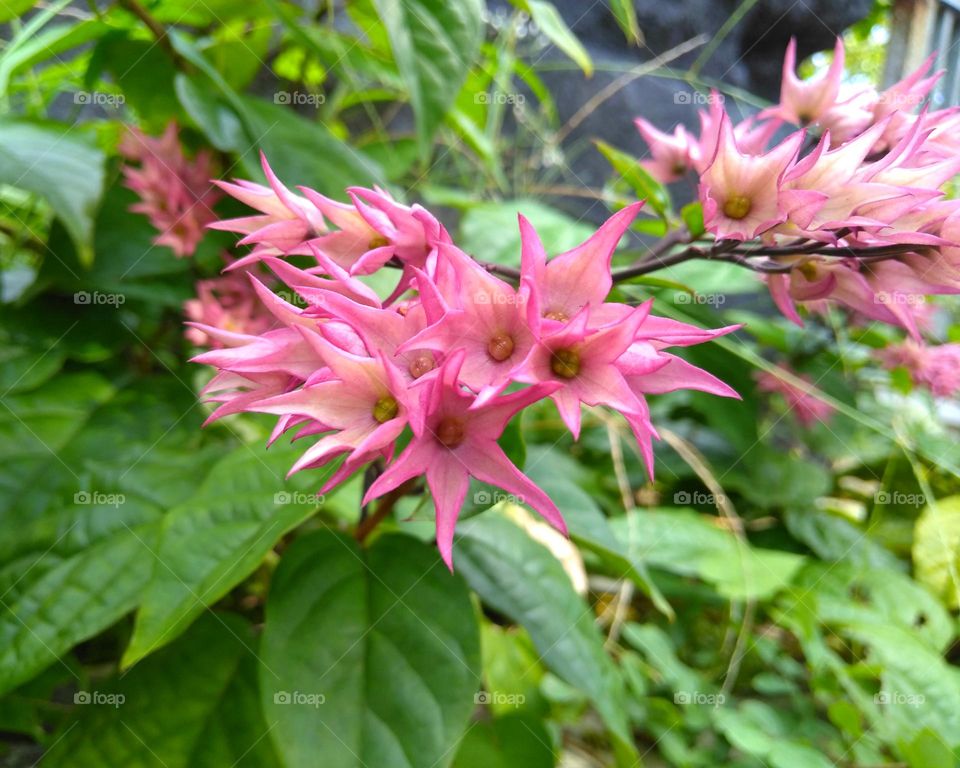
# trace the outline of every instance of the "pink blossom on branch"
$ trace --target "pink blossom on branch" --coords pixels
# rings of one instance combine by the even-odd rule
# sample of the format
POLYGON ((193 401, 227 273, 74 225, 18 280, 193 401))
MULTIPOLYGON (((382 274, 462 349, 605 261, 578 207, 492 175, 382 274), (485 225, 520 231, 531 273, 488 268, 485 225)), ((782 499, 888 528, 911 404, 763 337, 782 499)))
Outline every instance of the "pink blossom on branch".
POLYGON ((271 413, 281 417, 273 437, 288 431, 312 443, 291 471, 328 467, 340 455, 345 459, 323 485, 328 490, 373 461, 383 462, 383 472, 367 491, 367 502, 395 489, 410 479, 424 474, 436 506, 438 545, 449 566, 453 533, 470 476, 498 486, 528 503, 561 531, 565 526, 554 503, 507 459, 497 442, 510 418, 544 398, 553 399, 575 438, 579 433, 582 406, 611 408, 622 413, 631 424, 652 475, 654 430, 645 396, 687 387, 734 397, 735 393, 713 377, 663 350, 707 341, 734 328, 706 331, 651 315, 649 302, 639 308, 609 300, 613 253, 640 207, 639 202, 616 213, 581 245, 550 259, 532 226, 521 216, 522 268, 517 287, 497 276, 453 244, 440 223, 422 207, 401 205, 380 190, 350 189, 351 203, 336 203, 307 188, 294 200, 270 173, 270 190, 239 183, 225 188, 249 199, 268 219, 236 219, 216 226, 237 229, 255 249, 251 259, 270 268, 283 286, 280 296, 250 274, 246 276, 259 301, 278 327, 264 332, 229 331, 198 323, 194 328, 213 337, 220 347, 195 358, 218 369, 206 392, 219 405, 211 419, 242 411, 271 413), (399 268, 397 286, 383 302, 354 276, 390 266, 399 268), (327 230, 304 226, 315 214, 295 215, 304 201, 323 216, 327 230), (408 426, 413 436, 406 450, 395 456, 396 441, 408 426), (303 269, 286 261, 285 255, 308 256, 316 265, 303 269))
POLYGON ((212 160, 207 150, 199 151, 193 159, 186 157, 180 144, 177 124, 170 122, 160 137, 148 137, 137 128, 129 128, 119 148, 120 152, 128 161, 123 170, 127 186, 139 195, 140 201, 131 207, 132 211, 145 214, 159 233, 154 242, 158 245, 170 247, 178 258, 192 255, 204 234, 204 228, 216 218, 213 207, 221 195, 209 180, 212 175, 212 160), (140 167, 135 167, 130 163, 138 163, 140 167))

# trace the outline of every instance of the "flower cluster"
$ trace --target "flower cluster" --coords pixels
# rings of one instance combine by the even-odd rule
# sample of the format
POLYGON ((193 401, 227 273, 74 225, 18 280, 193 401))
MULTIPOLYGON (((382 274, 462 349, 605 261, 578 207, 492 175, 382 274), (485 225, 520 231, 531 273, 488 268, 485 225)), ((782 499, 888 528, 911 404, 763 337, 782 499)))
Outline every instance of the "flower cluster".
POLYGON ((185 156, 179 140, 177 124, 170 122, 160 137, 149 137, 136 128, 129 128, 118 150, 128 161, 123 170, 127 186, 139 195, 140 201, 131 207, 132 211, 145 214, 159 234, 154 242, 158 245, 170 247, 177 257, 191 256, 204 234, 205 226, 216 219, 213 207, 221 195, 209 180, 212 175, 212 161, 208 151, 200 151, 191 159, 185 156), (138 168, 128 163, 139 163, 138 168))
POLYGON ((932 58, 914 73, 882 93, 868 87, 846 88, 842 82, 845 49, 839 39, 829 70, 805 82, 795 76, 795 40, 789 44, 784 65, 780 103, 735 125, 717 95, 700 115, 700 136, 678 127, 673 135, 662 134, 642 120, 637 122, 652 151, 646 166, 661 181, 673 181, 689 171, 696 175, 707 231, 728 244, 732 259, 751 260, 752 267, 763 273, 777 307, 791 320, 802 325, 797 303, 815 311, 832 299, 866 318, 903 327, 919 339, 918 321, 925 295, 960 293, 960 200, 946 200, 941 188, 960 171, 960 114, 955 110, 917 110, 938 78, 929 74, 932 58))
POLYGON ((654 430, 644 396, 686 388, 735 397, 729 386, 664 349, 709 341, 734 329, 706 330, 650 314, 650 301, 638 307, 610 301, 612 254, 643 203, 636 203, 616 213, 582 244, 551 259, 531 223, 519 216, 522 251, 518 285, 501 279, 455 245, 439 221, 423 207, 402 205, 380 189, 350 189, 348 204, 335 202, 305 187, 291 193, 263 162, 268 186, 245 182, 220 186, 258 211, 259 215, 216 223, 215 227, 240 233, 254 251, 232 266, 264 265, 291 291, 288 302, 250 272, 247 279, 278 325, 270 330, 237 332, 197 322, 193 326, 222 345, 194 358, 218 369, 205 391, 218 405, 211 419, 246 410, 279 416, 273 439, 292 429, 298 437, 318 437, 290 471, 331 466, 324 492, 375 460, 384 467, 365 493, 365 504, 425 475, 435 504, 438 546, 450 566, 454 527, 472 477, 501 488, 527 503, 561 531, 565 524, 554 502, 513 465, 497 442, 510 419, 529 405, 549 397, 576 439, 581 427, 581 406, 605 406, 623 414, 630 425, 652 476, 654 430), (357 277, 387 267, 399 270, 397 286, 384 301, 357 277), (412 436, 403 451, 395 456, 398 439, 407 429, 412 436), (296 267, 288 256, 308 257, 310 266, 296 267))
POLYGON ((901 344, 889 347, 879 353, 884 365, 890 369, 903 368, 907 370, 914 385, 928 389, 937 397, 951 397, 960 392, 960 344, 945 344, 937 346, 926 346, 907 339, 901 344))

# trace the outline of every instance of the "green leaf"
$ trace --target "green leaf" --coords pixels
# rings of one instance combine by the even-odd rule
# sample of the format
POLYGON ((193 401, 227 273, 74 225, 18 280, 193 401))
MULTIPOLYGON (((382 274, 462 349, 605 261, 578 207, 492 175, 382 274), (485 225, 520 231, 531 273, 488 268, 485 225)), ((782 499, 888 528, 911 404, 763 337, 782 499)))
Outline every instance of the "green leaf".
POLYGON ((702 204, 697 201, 688 204, 682 207, 680 213, 689 233, 692 238, 697 238, 705 232, 702 204))
POLYGON ((473 725, 466 734, 460 746, 452 768, 544 768, 551 768, 554 764, 554 756, 549 732, 541 721, 519 716, 507 716, 488 722, 483 722, 473 725))
POLYGON ((179 641, 122 677, 79 691, 80 701, 86 696, 89 702, 76 707, 75 718, 44 758, 44 762, 64 768, 88 768, 99 764, 139 768, 276 768, 280 765, 265 734, 271 729, 264 720, 258 703, 256 642, 249 626, 235 615, 212 612, 201 619, 179 641))
POLYGON ((299 447, 266 451, 243 445, 220 460, 191 497, 169 511, 163 522, 153 575, 143 594, 132 637, 123 657, 122 666, 129 666, 176 638, 205 607, 214 603, 255 570, 280 537, 311 515, 324 501, 323 497, 306 491, 317 483, 307 472, 294 483, 284 482, 283 477, 301 451, 299 447))
POLYGON ((793 553, 756 548, 737 539, 732 532, 710 522, 711 518, 688 510, 663 509, 638 511, 612 521, 611 525, 621 540, 627 543, 637 558, 651 566, 682 575, 696 576, 715 586, 719 593, 730 599, 765 599, 787 586, 804 561, 804 557, 793 553))
POLYGON ((104 154, 80 135, 73 126, 4 118, 0 123, 0 182, 32 192, 44 198, 70 233, 84 264, 92 263, 93 221, 104 184, 104 154))
POLYGON ((479 681, 479 640, 476 616, 461 577, 447 573, 434 549, 408 536, 381 535, 368 550, 361 550, 353 540, 326 530, 301 537, 287 550, 275 575, 268 600, 262 648, 261 695, 266 721, 277 724, 270 734, 286 768, 315 767, 321 754, 324 768, 362 768, 368 766, 431 768, 449 761, 473 708, 479 681))
POLYGON ((611 0, 611 9, 619 25, 626 35, 629 43, 636 45, 642 45, 644 37, 640 28, 633 0, 611 0))
POLYGON ((542 240, 548 255, 555 255, 579 245, 593 233, 592 227, 576 220, 565 213, 543 203, 529 198, 519 198, 511 201, 475 204, 468 208, 461 221, 459 242, 466 252, 481 260, 513 266, 519 266, 521 253, 518 214, 523 213, 536 229, 542 240))
POLYGON ((960 606, 960 496, 953 496, 931 502, 923 511, 916 523, 912 554, 917 580, 928 587, 948 605, 953 608, 960 606))
POLYGON ((567 524, 570 535, 578 545, 598 555, 618 578, 629 578, 648 596, 659 611, 672 620, 674 611, 648 573, 646 566, 612 530, 606 517, 591 495, 582 489, 575 481, 579 467, 569 458, 554 449, 541 446, 531 446, 526 474, 556 502, 567 524))
POLYGON ((405 84, 415 116, 421 158, 428 157, 432 135, 454 102, 479 51, 483 32, 483 3, 479 0, 462 0, 458 2, 443 0, 373 0, 388 34, 395 61, 405 84))
POLYGON ((553 3, 542 0, 514 0, 514 4, 528 13, 541 32, 558 48, 580 67, 587 77, 591 77, 593 73, 593 63, 590 55, 573 32, 569 28, 553 3))
POLYGON ((574 590, 562 566, 546 548, 529 538, 526 533, 495 509, 460 523, 454 550, 454 565, 486 604, 526 628, 546 665, 559 676, 588 695, 609 729, 621 760, 635 760, 636 756, 624 710, 625 694, 622 679, 604 648, 602 638, 594 622, 591 610, 574 590))
POLYGON ((665 217, 671 206, 669 194, 665 187, 651 176, 639 163, 638 159, 616 148, 601 140, 596 140, 595 144, 614 169, 634 191, 639 199, 646 200, 647 204, 661 217, 665 217))

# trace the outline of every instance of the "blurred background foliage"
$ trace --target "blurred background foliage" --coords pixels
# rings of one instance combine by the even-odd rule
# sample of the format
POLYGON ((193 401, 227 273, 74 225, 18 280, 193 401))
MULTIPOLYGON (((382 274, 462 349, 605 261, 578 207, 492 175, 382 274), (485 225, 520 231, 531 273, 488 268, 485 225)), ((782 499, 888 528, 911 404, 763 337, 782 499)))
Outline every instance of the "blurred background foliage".
MULTIPOLYGON (((389 620, 383 634, 422 642, 399 651, 418 673, 408 677, 369 648, 359 661, 373 681, 338 680, 347 702, 294 710, 277 707, 276 690, 310 691, 318 670, 310 655, 348 615, 313 616, 323 571, 363 579, 329 537, 358 521, 361 478, 320 500, 310 473, 283 480, 296 452, 282 442, 266 451, 270 422, 245 415, 200 430, 209 409, 196 398, 206 375, 189 365, 181 309, 198 279, 216 274, 231 238, 209 231, 192 260, 162 248, 122 182, 118 144, 129 124, 155 136, 175 120, 189 153, 213 149, 218 177, 263 180, 257 152, 264 151, 280 178, 340 198, 349 185, 376 184, 438 212, 464 249, 488 261, 518 264, 517 210, 532 219, 552 254, 579 243, 606 212, 640 196, 649 199, 630 244, 616 257, 626 265, 689 210, 690 189, 663 189, 637 168, 633 116, 693 122, 695 96, 718 86, 736 109, 753 110, 771 97, 754 69, 778 76, 785 29, 776 27, 776 54, 748 51, 751 25, 777 12, 776 3, 741 2, 688 23, 714 25, 677 40, 654 32, 652 18, 669 19, 676 9, 614 0, 579 16, 542 0, 484 4, 481 0, 358 0, 296 4, 282 0, 132 0, 88 5, 57 0, 41 4, 5 2, 0 67, 0 320, 0 663, 0 764, 58 766, 239 766, 360 765, 319 722, 351 730, 385 699, 409 766, 774 766, 954 766, 960 745, 957 615, 960 556, 960 411, 872 362, 895 331, 853 326, 838 312, 796 328, 775 313, 754 275, 709 263, 685 264, 618 288, 627 301, 654 297, 656 313, 709 326, 745 322, 739 334, 683 353, 738 389, 742 403, 687 392, 653 398, 654 423, 663 426, 654 483, 648 482, 622 421, 591 412, 579 443, 571 443, 550 406, 528 412, 507 439, 510 452, 561 506, 575 547, 551 539, 523 510, 478 487, 457 545, 455 578, 437 570, 418 588, 408 569, 434 566, 430 500, 406 499, 364 557, 389 585, 409 584, 415 608, 389 620), (829 422, 803 427, 779 397, 757 391, 755 374, 785 363, 812 377, 818 398, 835 410, 829 422), (461 666, 447 664, 419 623, 455 638, 461 666), (432 712, 437 728, 411 727, 410 713, 432 712), (83 701, 89 691, 111 696, 113 704, 83 701)), ((844 27, 853 77, 876 79, 882 69, 887 3, 881 2, 800 40, 810 55, 844 27)), ((945 310, 936 329, 944 340, 960 341, 960 328, 945 310)), ((360 739, 369 756, 383 745, 370 733, 360 739)), ((226 218, 240 209, 224 199, 216 209, 226 218)), ((828 60, 818 52, 804 66, 811 72, 828 60)))

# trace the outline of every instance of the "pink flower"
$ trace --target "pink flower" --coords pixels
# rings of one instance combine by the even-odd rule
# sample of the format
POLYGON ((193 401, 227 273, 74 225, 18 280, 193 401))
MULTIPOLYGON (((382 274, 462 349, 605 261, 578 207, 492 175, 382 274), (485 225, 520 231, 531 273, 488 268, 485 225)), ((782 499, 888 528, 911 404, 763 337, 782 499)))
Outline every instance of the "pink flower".
POLYGON ((786 220, 779 192, 782 178, 794 161, 804 138, 803 132, 796 132, 768 153, 759 156, 743 153, 737 144, 729 118, 724 115, 720 122, 719 139, 714 159, 701 177, 699 193, 704 212, 705 227, 718 238, 745 240, 758 236, 786 220))
POLYGON ((914 384, 928 389, 937 397, 951 397, 960 392, 960 344, 945 344, 937 346, 927 346, 908 339, 901 344, 892 346, 880 351, 879 356, 884 366, 891 369, 898 368, 906 368, 914 384))
POLYGON ((208 180, 212 174, 212 161, 208 152, 202 150, 191 160, 186 157, 179 142, 177 125, 171 121, 159 138, 148 137, 136 128, 128 128, 118 151, 129 161, 139 163, 139 169, 125 164, 123 171, 127 186, 139 195, 141 201, 130 207, 132 211, 145 214, 159 234, 154 241, 157 245, 170 247, 177 257, 189 256, 194 253, 207 225, 217 217, 212 208, 221 195, 208 180))
MULTIPOLYGON (((789 411, 793 413, 802 426, 809 427, 818 421, 826 423, 830 420, 835 410, 833 406, 807 391, 786 381, 784 378, 768 372, 760 372, 755 377, 760 391, 779 394, 786 402, 789 411)), ((785 369, 787 373, 812 385, 812 380, 809 376, 785 369)))
MULTIPOLYGON (((244 235, 238 245, 255 244, 254 257, 260 257, 266 254, 283 254, 295 249, 305 241, 318 236, 327 230, 323 216, 315 206, 305 198, 289 191, 275 175, 261 151, 261 164, 269 186, 241 180, 233 183, 219 181, 214 183, 233 197, 261 213, 257 215, 215 222, 208 226, 214 229, 236 232, 244 235)), ((247 257, 244 264, 254 260, 247 257)))
MULTIPOLYGON (((212 279, 199 281, 196 285, 197 297, 184 303, 184 312, 188 319, 196 324, 210 326, 226 331, 256 336, 276 326, 276 321, 260 301, 247 276, 239 271, 212 279)), ((222 343, 197 327, 191 326, 186 333, 187 338, 197 346, 220 347, 222 343)))
POLYGON ((663 183, 677 181, 696 165, 700 151, 699 142, 681 125, 677 125, 672 134, 661 132, 650 123, 642 118, 636 118, 635 124, 650 149, 652 159, 640 161, 640 165, 650 173, 654 178, 663 183))
POLYGON ((452 569, 452 545, 455 525, 466 494, 470 476, 496 486, 516 496, 532 507, 561 532, 566 533, 566 527, 560 512, 546 494, 518 470, 497 443, 507 423, 516 413, 551 392, 551 385, 540 385, 493 399, 481 407, 474 407, 475 398, 463 390, 458 381, 464 354, 457 352, 443 364, 440 374, 420 389, 420 401, 412 423, 414 438, 403 452, 370 487, 362 502, 367 503, 398 487, 411 478, 425 475, 433 497, 436 510, 437 543, 445 563, 452 569))
POLYGON ((771 116, 777 116, 789 122, 803 126, 816 122, 836 104, 843 74, 845 55, 842 39, 838 38, 835 45, 833 60, 827 70, 807 80, 801 80, 795 75, 796 61, 796 39, 792 37, 787 47, 784 61, 779 106, 770 111, 771 116))

